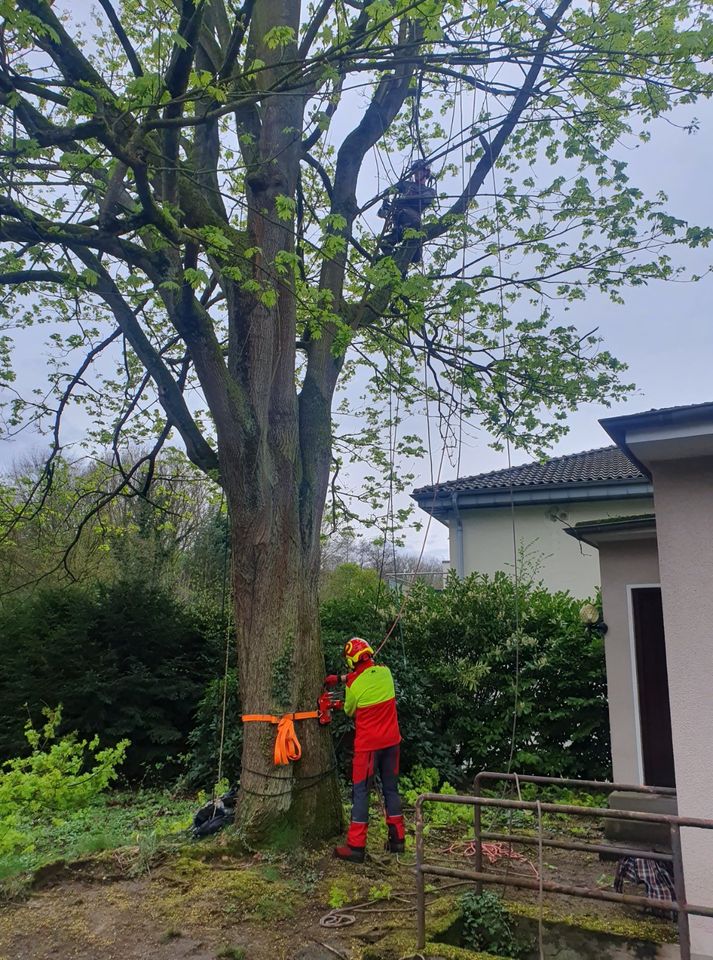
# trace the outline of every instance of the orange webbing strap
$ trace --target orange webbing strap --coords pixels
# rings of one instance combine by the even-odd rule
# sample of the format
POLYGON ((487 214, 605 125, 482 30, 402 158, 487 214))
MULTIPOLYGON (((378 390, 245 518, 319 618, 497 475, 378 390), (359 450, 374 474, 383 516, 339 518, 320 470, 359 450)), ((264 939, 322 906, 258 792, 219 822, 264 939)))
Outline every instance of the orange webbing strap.
POLYGON ((302 753, 302 749, 294 725, 294 721, 299 720, 319 718, 319 710, 283 714, 281 717, 266 714, 244 715, 241 718, 243 722, 267 722, 277 725, 277 731, 274 750, 274 765, 285 765, 292 761, 300 760, 302 753))

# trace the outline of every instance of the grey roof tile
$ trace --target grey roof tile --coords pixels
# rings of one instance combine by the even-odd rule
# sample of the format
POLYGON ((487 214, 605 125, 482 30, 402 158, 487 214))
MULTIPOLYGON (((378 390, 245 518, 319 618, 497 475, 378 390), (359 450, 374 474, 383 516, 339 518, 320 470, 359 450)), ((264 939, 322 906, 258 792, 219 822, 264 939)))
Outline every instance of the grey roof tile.
MULTIPOLYGON (((618 481, 640 481, 648 484, 648 479, 616 445, 558 457, 542 462, 535 462, 445 482, 439 485, 439 492, 454 491, 476 492, 484 490, 550 486, 562 484, 588 484, 618 481)), ((426 486, 414 490, 413 496, 417 498, 434 493, 434 486, 426 486)))

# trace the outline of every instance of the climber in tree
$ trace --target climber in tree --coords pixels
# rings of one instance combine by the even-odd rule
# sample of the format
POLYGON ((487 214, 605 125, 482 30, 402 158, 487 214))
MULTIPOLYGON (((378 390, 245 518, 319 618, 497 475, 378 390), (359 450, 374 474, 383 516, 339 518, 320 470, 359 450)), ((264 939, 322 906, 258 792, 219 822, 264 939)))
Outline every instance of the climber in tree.
MULTIPOLYGON (((382 251, 389 256, 396 246, 403 241, 407 230, 421 231, 423 211, 434 204, 437 195, 435 189, 430 185, 431 171, 426 160, 420 160, 411 165, 409 179, 399 181, 396 187, 397 193, 393 198, 385 197, 377 215, 386 220, 387 231, 382 240, 382 251)), ((414 248, 410 263, 420 263, 422 259, 422 241, 412 237, 414 248)))

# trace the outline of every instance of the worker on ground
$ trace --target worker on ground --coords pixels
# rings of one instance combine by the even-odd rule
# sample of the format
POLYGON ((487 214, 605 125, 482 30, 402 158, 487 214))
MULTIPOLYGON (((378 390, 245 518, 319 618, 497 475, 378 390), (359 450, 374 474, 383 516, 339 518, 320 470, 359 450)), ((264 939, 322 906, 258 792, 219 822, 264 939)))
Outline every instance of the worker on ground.
MULTIPOLYGON (((426 161, 418 160, 410 169, 411 179, 400 181, 397 187, 397 194, 392 200, 386 197, 377 215, 387 220, 387 224, 391 229, 382 238, 382 251, 390 256, 395 247, 403 241, 407 230, 421 231, 423 212, 434 203, 437 195, 435 190, 429 183, 431 171, 426 161)), ((413 238, 415 246, 410 262, 419 264, 422 259, 422 242, 413 238)))
MULTIPOLYGON (((388 836, 386 850, 392 853, 403 853, 405 833, 398 784, 400 747, 401 737, 398 722, 393 678, 388 667, 375 664, 373 650, 366 640, 356 637, 346 642, 344 655, 350 672, 346 676, 345 714, 355 719, 355 728, 351 822, 347 833, 346 844, 335 848, 335 856, 343 860, 360 863, 364 860, 368 827, 370 794, 375 774, 379 774, 384 798, 388 836)), ((337 677, 329 677, 326 682, 336 682, 337 677)))

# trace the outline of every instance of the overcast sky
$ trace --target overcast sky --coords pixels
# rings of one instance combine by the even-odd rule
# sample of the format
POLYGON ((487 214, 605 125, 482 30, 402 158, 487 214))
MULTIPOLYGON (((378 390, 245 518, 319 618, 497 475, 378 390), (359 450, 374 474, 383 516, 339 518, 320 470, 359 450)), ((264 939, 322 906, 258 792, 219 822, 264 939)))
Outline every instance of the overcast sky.
MULTIPOLYGON (((607 348, 630 368, 626 379, 638 385, 627 401, 608 407, 592 404, 584 405, 568 418, 569 434, 551 451, 554 456, 607 445, 611 442, 598 423, 599 418, 665 406, 713 401, 713 274, 696 283, 664 282, 625 291, 626 306, 614 305, 602 296, 591 296, 586 302, 575 304, 565 317, 583 332, 597 325, 607 348)), ((690 135, 665 122, 656 126, 652 142, 628 154, 630 180, 650 197, 661 189, 669 195, 668 211, 692 224, 713 225, 713 192, 711 188, 711 169, 713 165, 713 103, 700 103, 675 115, 683 123, 692 115, 701 120, 700 132, 690 135)), ((486 435, 462 445, 460 477, 507 467, 507 455, 490 450, 486 435)), ((674 251, 675 261, 688 267, 691 273, 703 274, 713 262, 713 249, 674 251)), ((446 528, 434 521, 429 534, 426 552, 448 557, 446 528)), ((408 537, 409 547, 420 550, 424 535, 414 534, 408 537)), ((441 480, 455 478, 455 465, 445 463, 441 480)), ((513 456, 513 464, 528 462, 530 458, 517 451, 513 456)), ((425 468, 422 483, 430 482, 425 468)))
MULTIPOLYGON (((710 368, 713 361, 713 327, 711 320, 713 297, 713 277, 709 275, 698 283, 660 283, 626 292, 626 306, 615 306, 603 297, 594 296, 554 319, 575 324, 583 332, 597 326, 607 349, 630 366, 628 378, 638 386, 628 401, 609 408, 593 405, 584 406, 569 418, 570 433, 553 449, 553 455, 607 445, 608 438, 597 422, 600 417, 713 399, 710 368)), ((661 189, 669 195, 668 212, 692 223, 713 226, 713 196, 710 185, 713 156, 713 105, 701 103, 681 110, 671 118, 684 125, 695 115, 701 122, 700 132, 690 135, 665 121, 654 126, 652 142, 627 153, 631 182, 651 197, 661 189)), ((18 356, 18 388, 35 384, 44 364, 47 329, 41 327, 21 333, 18 356)), ((470 434, 460 453, 461 477, 507 466, 506 455, 489 449, 487 436, 470 434)), ((44 438, 27 433, 11 441, 0 436, 0 468, 6 468, 21 455, 47 446, 44 438)), ((704 273, 713 259, 713 250, 693 251, 682 249, 673 255, 693 273, 704 273)), ((433 522, 426 547, 428 554, 447 556, 446 528, 433 522)), ((419 468, 418 485, 430 482, 428 462, 419 468)), ((423 533, 408 535, 408 546, 420 550, 423 533)), ((441 480, 455 477, 456 465, 445 462, 441 480)), ((82 432, 79 419, 66 439, 74 439, 82 432)), ((523 463, 529 458, 516 452, 512 462, 523 463)), ((418 428, 425 432, 423 419, 418 428)))

